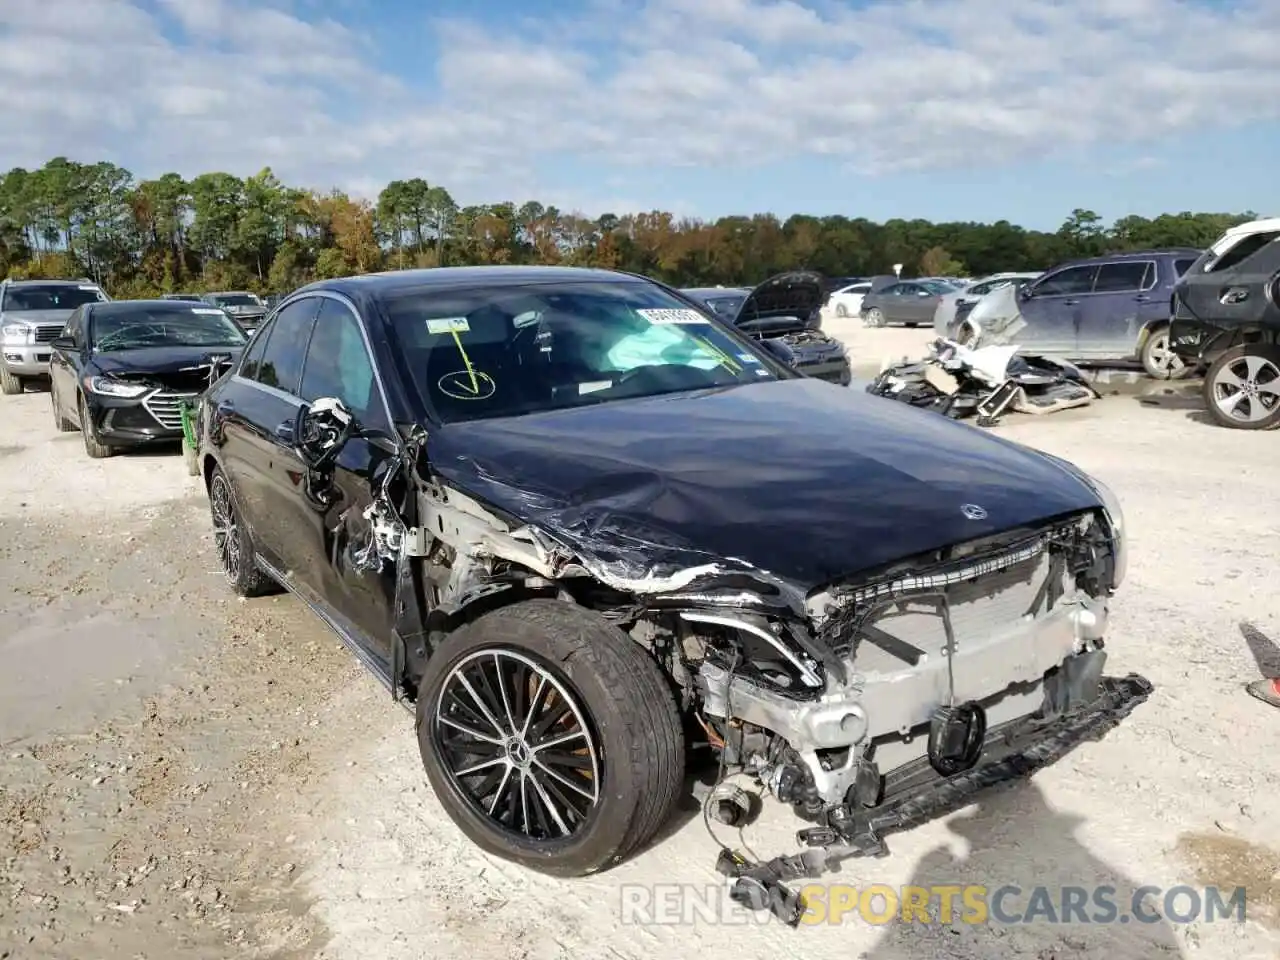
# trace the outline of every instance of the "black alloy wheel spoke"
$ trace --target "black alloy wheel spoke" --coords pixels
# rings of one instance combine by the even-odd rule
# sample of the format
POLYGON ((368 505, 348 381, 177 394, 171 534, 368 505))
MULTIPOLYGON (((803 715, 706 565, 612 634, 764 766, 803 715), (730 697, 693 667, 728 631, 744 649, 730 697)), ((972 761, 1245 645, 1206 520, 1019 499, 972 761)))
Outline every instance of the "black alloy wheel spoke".
POLYGON ((599 797, 599 755, 581 707, 563 683, 523 654, 505 650, 486 650, 469 655, 448 673, 438 695, 434 734, 445 769, 471 805, 498 827, 539 842, 568 838, 587 821, 599 797))

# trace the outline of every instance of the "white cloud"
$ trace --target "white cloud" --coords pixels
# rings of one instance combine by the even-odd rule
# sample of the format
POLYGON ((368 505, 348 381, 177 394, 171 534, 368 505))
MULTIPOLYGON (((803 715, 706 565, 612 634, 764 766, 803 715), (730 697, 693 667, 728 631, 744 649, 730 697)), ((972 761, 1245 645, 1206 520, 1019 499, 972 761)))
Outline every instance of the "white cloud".
POLYGON ((868 172, 995 164, 1122 143, 1156 157, 1161 136, 1280 119, 1280 4, 1267 0, 1212 4, 1193 0, 1101 0, 1067 5, 1048 0, 887 0, 854 9, 823 0, 589 0, 586 14, 538 24, 518 20, 501 29, 454 21, 437 24, 441 57, 394 69, 354 18, 372 5, 350 4, 345 23, 306 17, 314 5, 271 6, 240 0, 11 0, 0 5, 0 157, 32 167, 57 154, 121 162, 142 175, 224 169, 245 175, 267 164, 288 181, 367 192, 391 177, 421 176, 444 184, 463 200, 538 196, 537 167, 551 156, 573 155, 601 170, 600 184, 575 188, 582 198, 633 198, 641 209, 670 198, 643 199, 625 184, 626 171, 696 166, 719 170, 810 154, 830 155, 868 172))

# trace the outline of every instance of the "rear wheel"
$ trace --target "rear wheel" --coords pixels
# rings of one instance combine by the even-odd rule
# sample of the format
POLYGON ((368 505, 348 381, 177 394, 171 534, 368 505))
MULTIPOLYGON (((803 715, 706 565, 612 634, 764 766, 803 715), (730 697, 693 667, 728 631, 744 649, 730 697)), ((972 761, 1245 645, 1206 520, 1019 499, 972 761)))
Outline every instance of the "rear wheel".
POLYGON ((847 306, 842 302, 837 304, 835 312, 837 317, 842 318, 847 318, 849 314, 847 306))
POLYGON ((1179 356, 1172 351, 1168 325, 1152 329, 1144 339, 1140 352, 1140 359, 1147 374, 1156 379, 1175 379, 1185 372, 1186 366, 1179 356))
POLYGON ((18 395, 23 393, 25 388, 25 383, 24 379, 14 374, 10 371, 2 366, 0 366, 0 393, 7 395, 18 395))
POLYGON ((884 327, 886 322, 883 312, 878 308, 872 308, 867 315, 867 325, 871 327, 884 327))
POLYGON ((433 655, 417 691, 417 731, 423 763, 431 785, 450 817, 471 840, 487 852, 545 873, 563 876, 587 875, 619 862, 650 841, 669 816, 683 784, 685 761, 683 732, 667 679, 656 663, 630 637, 589 610, 558 600, 533 600, 490 612, 452 634, 433 655))
POLYGON ((101 442, 91 418, 83 394, 79 400, 79 409, 80 427, 86 453, 90 458, 97 459, 109 458, 115 454, 115 449, 101 442))
POLYGON ((1209 414, 1220 425, 1235 429, 1262 430, 1280 426, 1280 348, 1270 344, 1245 344, 1225 350, 1210 366, 1204 377, 1202 393, 1209 414))
POLYGON ((215 546, 219 563, 226 579, 237 595, 248 598, 261 596, 274 591, 275 585, 270 578, 257 564, 255 549, 248 531, 241 520, 231 483, 221 469, 215 467, 210 481, 209 496, 215 546))

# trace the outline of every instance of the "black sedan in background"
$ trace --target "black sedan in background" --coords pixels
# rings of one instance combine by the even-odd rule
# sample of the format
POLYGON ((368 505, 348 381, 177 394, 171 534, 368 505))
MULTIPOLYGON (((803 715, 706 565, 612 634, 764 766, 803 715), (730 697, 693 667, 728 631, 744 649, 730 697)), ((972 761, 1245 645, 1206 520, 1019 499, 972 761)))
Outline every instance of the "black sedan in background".
POLYGON ((730 288, 720 287, 686 288, 681 293, 705 306, 722 319, 753 338, 763 341, 774 355, 803 375, 847 386, 851 381, 851 365, 842 344, 821 330, 821 309, 829 294, 829 282, 820 274, 809 271, 792 271, 773 276, 754 288, 730 288))
POLYGON ((86 304, 72 313, 61 337, 51 342, 51 395, 55 425, 61 431, 81 430, 87 455, 104 459, 124 447, 182 438, 180 402, 196 398, 230 366, 248 340, 244 332, 223 310, 200 303, 176 300, 137 300, 86 304))

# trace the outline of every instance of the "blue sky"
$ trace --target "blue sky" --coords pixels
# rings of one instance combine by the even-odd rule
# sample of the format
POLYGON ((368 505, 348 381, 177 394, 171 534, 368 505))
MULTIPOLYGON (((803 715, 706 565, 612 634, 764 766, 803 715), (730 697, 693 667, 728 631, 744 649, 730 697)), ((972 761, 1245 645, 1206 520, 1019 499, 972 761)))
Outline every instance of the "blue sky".
POLYGON ((460 203, 536 199, 593 215, 659 208, 698 218, 759 211, 1019 222, 1030 227, 1054 228, 1077 206, 1106 217, 1192 210, 1280 212, 1280 185, 1271 171, 1280 141, 1280 4, 1270 0, 1095 0, 1067 5, 1047 0, 628 0, 441 0, 426 6, 402 0, 45 0, 40 5, 0 4, 0 93, 10 114, 0 129, 0 151, 14 163, 35 166, 54 155, 113 160, 143 176, 222 169, 245 176, 268 164, 288 182, 372 196, 390 178, 417 176, 447 187, 460 203))

